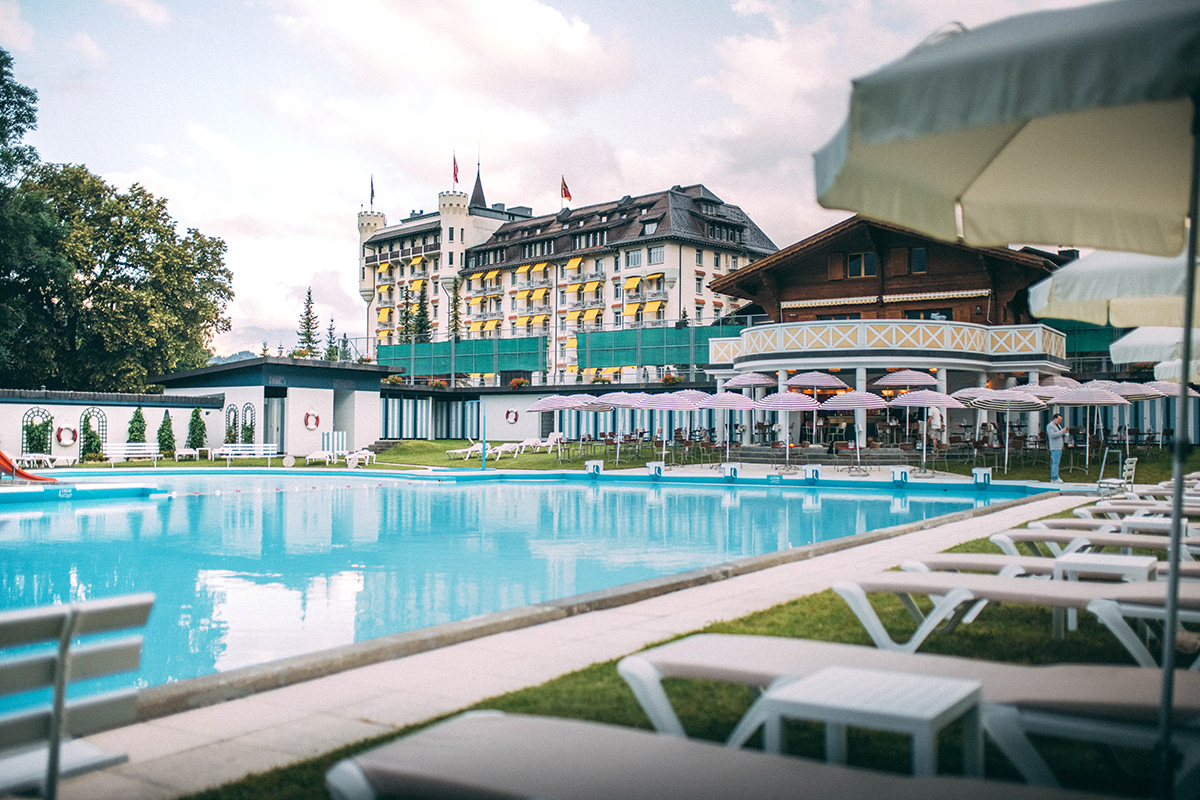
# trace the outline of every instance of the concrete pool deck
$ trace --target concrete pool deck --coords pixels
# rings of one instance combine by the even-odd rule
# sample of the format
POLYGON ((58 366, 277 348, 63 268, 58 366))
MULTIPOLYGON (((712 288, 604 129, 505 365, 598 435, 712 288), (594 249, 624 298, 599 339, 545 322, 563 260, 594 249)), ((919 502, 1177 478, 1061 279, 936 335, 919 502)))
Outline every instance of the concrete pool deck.
POLYGON ((1085 503, 1089 497, 1067 494, 1039 499, 986 514, 622 605, 481 637, 213 705, 164 716, 87 738, 101 749, 129 754, 128 763, 61 782, 60 797, 79 800, 177 798, 237 780, 251 774, 290 764, 439 715, 459 710, 492 696, 535 685, 589 665, 621 657, 654 642, 704 627, 711 622, 732 619, 828 588, 833 582, 890 568, 906 558, 931 553, 1085 503))

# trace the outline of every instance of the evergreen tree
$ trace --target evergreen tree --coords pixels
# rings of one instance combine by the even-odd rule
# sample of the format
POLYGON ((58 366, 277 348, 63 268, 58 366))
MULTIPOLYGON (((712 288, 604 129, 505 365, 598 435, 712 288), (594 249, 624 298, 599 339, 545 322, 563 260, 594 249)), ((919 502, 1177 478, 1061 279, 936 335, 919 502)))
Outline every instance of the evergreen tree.
POLYGON ((406 286, 400 291, 400 308, 398 314, 398 320, 397 331, 399 343, 409 343, 412 341, 413 327, 413 314, 411 310, 412 299, 410 289, 406 286))
POLYGON ((168 410, 164 410, 164 415, 161 423, 158 429, 156 438, 158 447, 160 453, 165 454, 174 453, 176 446, 176 442, 171 419, 168 410))
POLYGON ((324 355, 324 359, 328 361, 336 361, 338 358, 338 344, 333 319, 331 316, 326 332, 326 341, 324 355))
POLYGON ((282 342, 282 341, 278 344, 277 355, 279 356, 283 356, 284 352, 284 346, 282 342))
POLYGON ((188 432, 186 443, 186 447, 192 449, 207 447, 207 429, 202 416, 200 408, 194 408, 189 421, 188 432))
POLYGON ((349 361, 353 359, 347 334, 343 334, 341 340, 338 353, 338 359, 344 361, 349 361))
POLYGON ((89 414, 84 417, 81 427, 80 436, 81 441, 80 456, 80 461, 95 460, 100 460, 103 449, 103 442, 98 431, 96 430, 93 416, 89 414), (88 458, 94 455, 95 459, 88 458))
POLYGON ((260 357, 264 357, 269 356, 269 348, 267 342, 263 341, 261 350, 259 354, 260 357))
POLYGON ((319 321, 313 308, 312 291, 310 286, 307 291, 297 333, 298 341, 298 349, 306 351, 310 357, 317 353, 319 331, 319 321))
POLYGON ((451 289, 451 302, 449 310, 448 325, 448 334, 452 336, 454 341, 458 341, 461 330, 461 322, 460 301, 461 283, 460 279, 454 278, 451 289))
POLYGON ((253 443, 255 439, 255 424, 251 415, 244 413, 241 429, 241 443, 253 443))
POLYGON ((144 415, 140 406, 135 409, 129 424, 127 436, 127 442, 134 443, 145 443, 146 425, 144 415))
POLYGON ((415 342, 429 342, 431 338, 432 325, 428 311, 428 298, 425 284, 422 284, 417 302, 418 307, 416 312, 413 316, 412 327, 415 342))

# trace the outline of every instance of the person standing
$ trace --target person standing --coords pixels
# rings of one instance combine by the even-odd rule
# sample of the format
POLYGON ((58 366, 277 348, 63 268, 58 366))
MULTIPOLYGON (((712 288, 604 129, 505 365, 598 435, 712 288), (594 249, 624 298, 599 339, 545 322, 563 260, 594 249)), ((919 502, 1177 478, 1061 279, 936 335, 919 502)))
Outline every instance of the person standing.
POLYGON ((1059 474, 1059 469, 1063 452, 1064 442, 1064 430, 1061 423, 1063 419, 1061 414, 1055 413, 1046 429, 1050 460, 1051 483, 1064 483, 1059 474))

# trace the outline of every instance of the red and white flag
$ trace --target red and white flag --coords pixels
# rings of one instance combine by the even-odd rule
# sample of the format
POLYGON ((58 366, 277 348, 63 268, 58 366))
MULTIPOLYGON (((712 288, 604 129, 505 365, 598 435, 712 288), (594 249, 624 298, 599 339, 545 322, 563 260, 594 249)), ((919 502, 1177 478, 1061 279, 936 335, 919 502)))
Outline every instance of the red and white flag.
POLYGON ((561 184, 561 195, 562 199, 569 201, 573 198, 565 181, 565 176, 563 176, 561 184))
POLYGON ((456 161, 456 156, 453 156, 453 181, 456 186, 459 181, 457 159, 456 161))

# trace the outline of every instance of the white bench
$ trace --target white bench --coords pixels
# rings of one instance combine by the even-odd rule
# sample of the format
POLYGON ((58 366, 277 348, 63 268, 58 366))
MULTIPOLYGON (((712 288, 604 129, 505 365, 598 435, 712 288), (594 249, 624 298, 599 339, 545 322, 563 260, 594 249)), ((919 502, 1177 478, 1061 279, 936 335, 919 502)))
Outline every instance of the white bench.
POLYGON ((138 670, 143 639, 137 635, 95 640, 94 634, 140 628, 145 624, 155 598, 150 593, 67 604, 23 609, 0 613, 0 639, 6 646, 41 645, 41 649, 0 658, 0 697, 50 688, 53 698, 0 718, 0 794, 36 792, 41 797, 55 798, 58 779, 124 762, 127 756, 105 752, 77 737, 135 722, 137 707, 137 688, 66 699, 66 683, 138 670), (72 642, 79 636, 94 639, 81 646, 72 642))
POLYGON ((273 443, 227 443, 212 452, 210 458, 215 459, 225 458, 229 467, 233 458, 267 458, 269 467, 271 463, 271 458, 280 456, 278 445, 273 443))
POLYGON ((115 466, 115 461, 126 461, 138 458, 147 458, 152 460, 153 464, 157 467, 157 460, 162 456, 157 443, 140 442, 128 442, 124 443, 106 443, 104 447, 104 458, 109 461, 111 466, 115 466))

